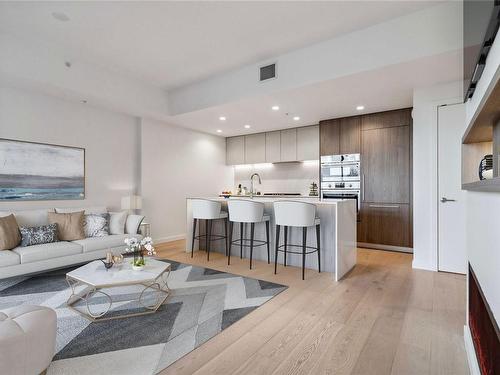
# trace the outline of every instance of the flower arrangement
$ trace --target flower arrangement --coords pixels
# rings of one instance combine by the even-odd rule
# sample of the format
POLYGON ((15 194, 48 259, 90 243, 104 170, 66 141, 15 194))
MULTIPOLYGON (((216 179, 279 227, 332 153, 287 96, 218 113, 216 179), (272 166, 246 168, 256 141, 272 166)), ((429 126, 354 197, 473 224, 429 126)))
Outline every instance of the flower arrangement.
POLYGON ((156 254, 151 237, 146 237, 139 241, 137 238, 131 237, 124 240, 126 246, 125 253, 133 253, 134 257, 132 264, 135 269, 142 269, 145 265, 144 254, 151 256, 156 254))

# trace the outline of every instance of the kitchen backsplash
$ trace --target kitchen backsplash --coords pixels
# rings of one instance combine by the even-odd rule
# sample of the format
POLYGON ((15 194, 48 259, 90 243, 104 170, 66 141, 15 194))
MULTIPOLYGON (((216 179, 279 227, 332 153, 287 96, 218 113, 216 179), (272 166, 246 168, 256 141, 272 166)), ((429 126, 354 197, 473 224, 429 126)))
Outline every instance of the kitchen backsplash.
POLYGON ((250 191, 250 176, 254 173, 258 173, 262 181, 261 185, 258 184, 258 179, 254 176, 254 184, 256 191, 263 193, 275 192, 286 193, 300 193, 305 195, 309 195, 309 188, 312 182, 319 184, 319 161, 308 161, 306 162, 280 163, 272 164, 263 164, 236 166, 234 168, 235 183, 233 189, 233 193, 236 193, 236 189, 239 183, 250 191))

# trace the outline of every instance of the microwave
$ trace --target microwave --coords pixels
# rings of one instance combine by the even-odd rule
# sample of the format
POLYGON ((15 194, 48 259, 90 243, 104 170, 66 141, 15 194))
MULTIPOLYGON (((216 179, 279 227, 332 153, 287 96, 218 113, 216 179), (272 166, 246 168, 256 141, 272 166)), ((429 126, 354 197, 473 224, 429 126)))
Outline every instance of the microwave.
POLYGON ((324 182, 351 181, 360 181, 360 154, 346 154, 340 155, 321 156, 321 181, 324 182))

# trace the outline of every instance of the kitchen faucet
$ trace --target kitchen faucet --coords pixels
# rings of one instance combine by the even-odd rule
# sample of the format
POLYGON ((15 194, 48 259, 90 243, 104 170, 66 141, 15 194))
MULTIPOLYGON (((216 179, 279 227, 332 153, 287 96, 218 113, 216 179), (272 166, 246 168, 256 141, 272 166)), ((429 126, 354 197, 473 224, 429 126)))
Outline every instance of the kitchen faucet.
POLYGON ((254 189, 254 184, 253 180, 254 176, 257 176, 258 178, 258 182, 260 186, 261 182, 261 178, 259 174, 257 173, 255 173, 251 175, 250 180, 251 184, 251 188, 250 195, 252 199, 255 192, 254 189))

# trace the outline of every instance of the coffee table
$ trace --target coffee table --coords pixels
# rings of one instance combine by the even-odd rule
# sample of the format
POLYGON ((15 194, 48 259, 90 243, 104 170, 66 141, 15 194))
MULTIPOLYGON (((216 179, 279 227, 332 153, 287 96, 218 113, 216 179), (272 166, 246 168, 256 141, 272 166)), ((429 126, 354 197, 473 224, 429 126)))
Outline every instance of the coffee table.
POLYGON ((67 306, 84 317, 92 321, 97 321, 130 317, 148 314, 155 313, 168 297, 170 292, 167 282, 171 269, 170 263, 160 261, 148 258, 144 269, 136 272, 126 257, 124 261, 121 265, 115 265, 111 269, 106 270, 103 263, 99 260, 91 262, 66 274, 66 278, 67 282, 71 288, 72 292, 67 301, 67 306), (148 311, 125 314, 114 314, 110 316, 108 314, 111 309, 114 302, 113 297, 101 289, 107 289, 127 286, 141 286, 141 290, 138 294, 137 302, 148 311), (105 296, 109 304, 105 310, 100 312, 93 312, 89 304, 90 299, 97 295, 105 296), (156 291, 157 295, 154 304, 146 304, 143 300, 144 294, 149 291, 152 292, 156 291), (76 308, 74 304, 81 300, 85 302, 85 309, 76 308), (82 289, 78 292, 75 290, 82 289))

